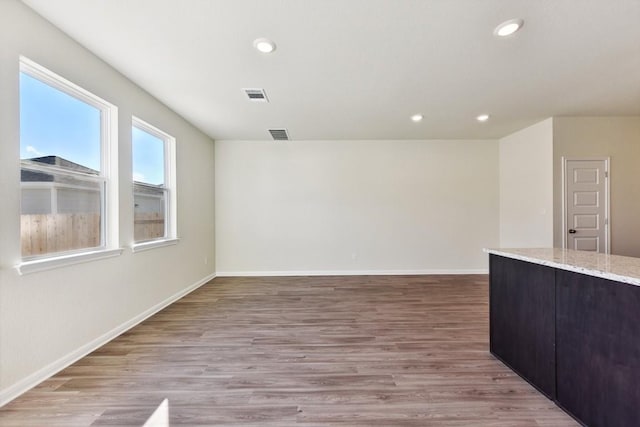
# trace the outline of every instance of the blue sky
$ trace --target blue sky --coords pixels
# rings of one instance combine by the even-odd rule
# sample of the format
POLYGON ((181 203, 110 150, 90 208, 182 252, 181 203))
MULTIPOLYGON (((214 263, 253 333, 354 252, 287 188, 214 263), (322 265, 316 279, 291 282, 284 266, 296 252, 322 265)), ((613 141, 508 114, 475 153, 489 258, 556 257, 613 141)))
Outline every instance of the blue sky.
POLYGON ((164 184, 164 141, 157 137, 135 127, 134 126, 132 131, 133 161, 133 180, 135 181, 158 185, 159 184, 164 184))
MULTIPOLYGON (((44 156, 55 155, 95 170, 100 170, 100 110, 52 87, 24 73, 20 73, 20 159, 26 159, 44 156)), ((133 127, 132 135, 133 150, 134 180, 161 185, 164 181, 164 153, 163 140, 133 127)))

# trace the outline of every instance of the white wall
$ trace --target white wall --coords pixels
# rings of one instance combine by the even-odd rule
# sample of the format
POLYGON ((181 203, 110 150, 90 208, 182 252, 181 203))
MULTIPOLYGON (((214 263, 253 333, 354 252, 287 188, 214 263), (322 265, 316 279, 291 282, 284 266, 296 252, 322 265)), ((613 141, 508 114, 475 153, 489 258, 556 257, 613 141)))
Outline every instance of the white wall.
POLYGON ((487 258, 481 249, 498 244, 498 141, 431 141, 216 141, 216 262, 218 275, 284 274, 474 272, 487 271, 487 258))
POLYGON ((640 257, 640 117, 554 117, 554 173, 554 238, 556 246, 562 246, 562 173, 561 164, 563 156, 576 158, 585 157, 610 157, 610 198, 611 254, 640 257))
POLYGON ((499 140, 500 193, 500 246, 505 248, 524 247, 553 247, 553 119, 548 119, 499 140))
POLYGON ((19 2, 12 0, 2 0, 0 6, 0 145, 0 404, 43 379, 122 329, 171 299, 211 276, 214 271, 214 150, 212 141, 185 121, 19 2), (133 240, 133 209, 131 177, 131 114, 137 116, 169 133, 177 138, 178 206, 178 232, 181 239, 177 245, 136 253, 126 249, 121 256, 19 277, 13 266, 20 261, 19 120, 19 54, 24 55, 119 107, 120 242, 126 248, 133 240))

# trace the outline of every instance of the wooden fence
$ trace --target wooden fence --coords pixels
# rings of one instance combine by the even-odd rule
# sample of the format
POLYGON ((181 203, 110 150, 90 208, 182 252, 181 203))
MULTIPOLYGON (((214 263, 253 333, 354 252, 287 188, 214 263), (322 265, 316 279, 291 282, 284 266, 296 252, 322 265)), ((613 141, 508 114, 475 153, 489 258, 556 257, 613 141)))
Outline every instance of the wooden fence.
POLYGON ((162 214, 156 212, 154 213, 136 213, 134 220, 134 237, 135 241, 141 241, 159 238, 165 236, 165 222, 162 214))
MULTIPOLYGON (((43 214, 21 215, 21 244, 23 257, 87 248, 98 247, 101 243, 101 226, 99 213, 76 213, 72 214, 43 214)), ((136 241, 148 240, 164 236, 164 219, 159 213, 143 213, 135 215, 134 234, 136 241)))
POLYGON ((21 215, 21 230, 22 256, 30 256, 100 246, 100 213, 77 213, 75 214, 47 214, 21 215))

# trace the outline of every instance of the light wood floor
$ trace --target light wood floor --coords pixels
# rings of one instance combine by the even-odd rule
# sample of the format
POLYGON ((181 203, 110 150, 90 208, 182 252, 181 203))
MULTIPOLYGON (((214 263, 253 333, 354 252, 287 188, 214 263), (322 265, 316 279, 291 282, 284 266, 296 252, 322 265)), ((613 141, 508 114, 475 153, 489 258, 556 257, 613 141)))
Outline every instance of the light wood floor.
POLYGON ((81 426, 94 425, 141 426, 165 397, 169 400, 170 425, 341 426, 542 426, 557 427, 578 425, 572 419, 488 353, 488 288, 486 276, 421 276, 355 277, 217 278, 9 404, 0 409, 0 426, 81 426))

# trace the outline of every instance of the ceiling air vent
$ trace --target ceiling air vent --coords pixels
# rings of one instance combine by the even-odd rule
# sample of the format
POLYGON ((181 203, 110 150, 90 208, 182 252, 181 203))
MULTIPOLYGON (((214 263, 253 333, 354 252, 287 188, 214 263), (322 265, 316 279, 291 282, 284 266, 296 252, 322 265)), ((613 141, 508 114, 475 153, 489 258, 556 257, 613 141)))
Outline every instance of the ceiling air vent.
POLYGON ((273 140, 280 141, 285 141, 290 139, 288 133, 286 129, 269 129, 269 131, 273 139, 273 140))
POLYGON ((269 102, 269 101, 264 90, 265 89, 255 88, 246 88, 242 89, 245 93, 250 101, 257 102, 269 102))

